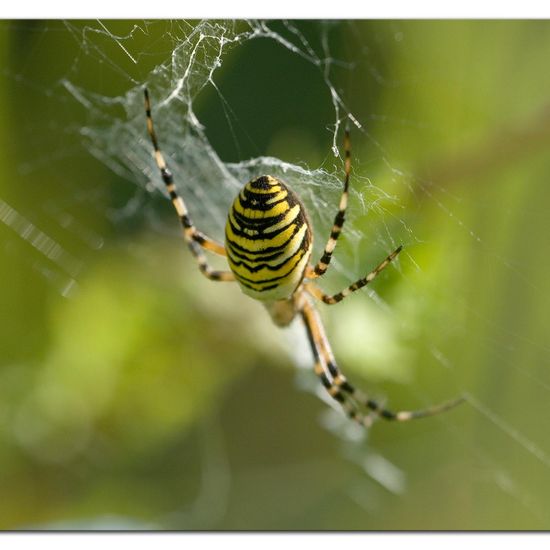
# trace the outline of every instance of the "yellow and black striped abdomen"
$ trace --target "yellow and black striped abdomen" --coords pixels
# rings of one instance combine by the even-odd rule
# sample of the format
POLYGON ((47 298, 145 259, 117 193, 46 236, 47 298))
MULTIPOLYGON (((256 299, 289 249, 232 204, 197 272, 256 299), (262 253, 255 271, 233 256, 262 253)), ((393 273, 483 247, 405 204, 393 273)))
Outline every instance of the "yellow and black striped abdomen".
POLYGON ((312 244, 312 234, 307 216, 297 195, 282 182, 271 176, 261 176, 251 181, 244 186, 234 201, 230 210, 226 226, 225 243, 229 265, 244 292, 253 298, 264 301, 284 300, 291 296, 300 283, 311 254, 312 244))

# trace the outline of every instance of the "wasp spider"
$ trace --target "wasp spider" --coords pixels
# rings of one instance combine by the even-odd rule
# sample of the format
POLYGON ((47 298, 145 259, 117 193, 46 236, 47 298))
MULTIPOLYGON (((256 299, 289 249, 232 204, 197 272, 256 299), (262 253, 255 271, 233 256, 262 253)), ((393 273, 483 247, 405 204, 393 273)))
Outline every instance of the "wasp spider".
POLYGON ((345 169, 344 186, 330 236, 320 260, 313 267, 309 262, 312 250, 313 233, 306 211, 298 196, 282 181, 269 175, 257 177, 244 185, 230 208, 225 229, 225 245, 215 241, 198 230, 192 222, 183 199, 178 195, 173 179, 160 150, 153 124, 149 94, 145 89, 145 104, 148 133, 152 142, 156 164, 181 223, 185 241, 195 259, 202 274, 214 281, 236 281, 244 293, 264 304, 276 325, 285 327, 298 315, 303 320, 315 362, 314 371, 329 394, 356 423, 369 427, 377 416, 388 420, 403 421, 434 415, 456 406, 464 399, 457 399, 421 410, 393 412, 385 408, 350 383, 338 367, 317 312, 313 305, 313 298, 330 305, 341 301, 353 292, 370 283, 401 252, 401 245, 369 273, 337 294, 327 295, 313 282, 327 271, 345 219, 351 166, 350 136, 347 128, 344 137, 345 169), (227 258, 230 271, 219 271, 211 268, 203 251, 209 251, 227 258), (366 410, 367 414, 360 411, 360 405, 366 410))

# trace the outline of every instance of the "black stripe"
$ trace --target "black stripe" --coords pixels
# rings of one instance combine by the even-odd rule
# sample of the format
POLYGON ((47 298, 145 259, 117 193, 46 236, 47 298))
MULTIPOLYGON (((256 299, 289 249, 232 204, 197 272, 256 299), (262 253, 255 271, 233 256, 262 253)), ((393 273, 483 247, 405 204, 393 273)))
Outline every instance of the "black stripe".
POLYGON ((327 363, 327 367, 332 377, 335 377, 339 375, 340 374, 338 369, 334 364, 334 363, 330 361, 327 363))
POLYGON ((279 286, 276 282, 276 284, 269 285, 264 287, 260 289, 255 288, 245 282, 240 280, 238 277, 240 284, 257 292, 262 292, 274 289, 278 287, 279 286))
POLYGON ((260 189, 267 190, 273 186, 282 183, 276 178, 265 175, 256 178, 248 182, 247 186, 249 185, 250 187, 260 189), (270 179, 276 183, 270 185, 270 179))
POLYGON ((321 382, 326 389, 330 389, 332 386, 331 382, 328 379, 325 373, 322 374, 318 375, 319 378, 321 382))
POLYGON ((344 381, 340 386, 343 390, 351 394, 354 394, 355 392, 355 388, 350 384, 346 381, 344 381))
POLYGON ((341 228, 344 223, 345 219, 345 210, 340 210, 337 214, 335 218, 334 223, 333 225, 338 226, 341 228))
MULTIPOLYGON (((327 367, 332 377, 335 378, 337 377, 344 378, 340 372, 337 366, 331 361, 327 363, 327 367)), ((355 389, 348 381, 344 379, 344 381, 340 384, 335 384, 339 387, 345 391, 351 394, 355 393, 355 389)))
POLYGON ((304 218, 300 219, 300 213, 294 218, 286 224, 274 230, 270 230, 273 226, 283 221, 284 217, 286 213, 274 218, 264 219, 251 225, 246 218, 245 220, 242 216, 236 216, 233 212, 236 221, 246 228, 251 230, 258 231, 258 235, 251 235, 242 230, 238 229, 231 220, 229 217, 229 222, 234 233, 238 235, 252 240, 267 239, 271 240, 288 229, 293 224, 298 224, 300 228, 305 223, 304 218))
POLYGON ((256 197, 264 197, 271 198, 275 195, 280 193, 286 189, 282 186, 278 189, 274 189, 269 191, 265 190, 261 192, 257 191, 253 188, 249 188, 246 184, 243 189, 245 195, 252 195, 256 197))
MULTIPOLYGON (((272 253, 283 250, 287 247, 288 243, 296 234, 301 228, 301 226, 297 226, 294 231, 291 235, 282 245, 275 247, 269 247, 263 248, 260 252, 261 254, 272 253)), ((230 239, 226 232, 226 241, 231 248, 235 248, 249 254, 254 253, 250 249, 242 247, 230 239)), ((261 240, 257 235, 256 238, 240 233, 245 237, 250 240, 261 240)), ((309 235, 307 229, 304 235, 304 239, 307 237, 309 243, 309 235)))
POLYGON ((185 214, 184 214, 179 218, 181 219, 181 223, 183 224, 185 228, 191 228, 193 225, 191 221, 187 215, 185 214))
POLYGON ((263 226, 267 226, 270 227, 274 222, 276 223, 277 218, 282 218, 283 214, 275 217, 267 218, 266 217, 252 218, 247 217, 239 213, 234 209, 232 210, 233 216, 237 222, 246 227, 256 230, 262 230, 263 226))
POLYGON ((330 304, 335 303, 341 301, 344 297, 343 293, 341 292, 331 296, 324 296, 323 299, 324 302, 330 304))
POLYGON ((259 198, 252 199, 247 196, 243 201, 239 196, 239 202, 242 208, 250 209, 255 211, 264 212, 273 208, 279 204, 283 202, 288 202, 288 193, 286 196, 279 200, 271 203, 267 203, 271 195, 261 194, 263 195, 254 195, 259 198), (257 202, 253 205, 252 201, 257 202))
POLYGON ((166 185, 173 183, 173 176, 171 172, 166 168, 162 168, 161 171, 161 176, 163 180, 166 185))
POLYGON ((257 255, 252 252, 248 251, 248 256, 246 256, 231 248, 231 255, 245 261, 264 262, 270 261, 275 259, 282 254, 279 252, 273 254, 265 255, 257 254, 257 255), (251 254, 255 258, 250 258, 251 254))
POLYGON ((288 262, 297 256, 300 252, 305 253, 305 250, 300 246, 295 253, 286 259, 281 263, 274 266, 271 266, 265 263, 258 264, 255 260, 254 265, 250 265, 245 261, 237 262, 232 259, 232 263, 237 266, 245 266, 247 270, 253 273, 257 272, 261 269, 266 268, 269 270, 274 271, 281 269, 288 262))
POLYGON ((262 220, 266 219, 271 220, 287 213, 289 209, 293 207, 296 204, 291 204, 286 197, 278 201, 269 204, 265 204, 256 200, 256 204, 252 204, 252 201, 246 200, 242 200, 239 195, 238 200, 239 205, 243 210, 247 209, 254 212, 258 212, 263 215, 259 218, 249 217, 242 214, 236 210, 235 205, 232 206, 233 212, 250 223, 258 223, 258 220, 262 220), (288 202, 289 206, 282 214, 278 214, 274 216, 266 216, 265 213, 283 202, 288 202))
POLYGON ((287 278, 289 274, 293 272, 296 267, 294 267, 284 274, 280 276, 266 279, 258 280, 253 280, 242 276, 242 275, 235 273, 235 277, 240 281, 244 281, 255 284, 260 284, 269 283, 283 279, 287 278))
POLYGON ((320 263, 329 264, 332 254, 327 252, 325 252, 322 257, 320 261, 320 263))
MULTIPOLYGON (((346 400, 344 395, 340 392, 338 392, 334 394, 331 393, 330 395, 337 401, 342 404, 343 402, 344 404, 346 400)), ((353 410, 354 409, 350 410, 348 414, 351 416, 352 414, 354 415, 357 413, 353 410)))
POLYGON ((319 352, 317 347, 313 333, 307 313, 303 310, 301 310, 300 313, 305 325, 308 338, 314 356, 315 362, 320 362, 319 352))

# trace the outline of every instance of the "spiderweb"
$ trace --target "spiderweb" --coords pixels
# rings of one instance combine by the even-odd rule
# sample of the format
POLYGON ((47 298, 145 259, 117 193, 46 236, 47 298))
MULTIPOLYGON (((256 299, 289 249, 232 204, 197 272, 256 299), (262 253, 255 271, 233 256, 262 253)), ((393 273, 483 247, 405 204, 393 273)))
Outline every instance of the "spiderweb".
MULTIPOLYGON (((458 501, 432 525, 419 515, 393 523, 388 513, 365 528, 490 528, 504 525, 499 514, 515 514, 517 527, 541 528, 550 518, 544 506, 550 462, 550 446, 536 419, 545 414, 550 382, 546 372, 514 361, 512 355, 524 345, 534 348, 532 360, 548 368, 548 348, 543 338, 482 309, 468 295, 422 284, 434 262, 422 259, 423 248, 439 240, 418 222, 424 210, 433 208, 449 232, 461 235, 461 246, 471 247, 471 265, 455 265, 447 253, 436 255, 436 268, 446 282, 454 269, 476 276, 471 266, 484 261, 540 296, 545 284, 523 270, 522 260, 481 237, 476 221, 462 205, 472 197, 449 184, 458 163, 433 163, 426 169, 410 166, 397 145, 378 139, 375 129, 390 128, 421 134, 429 122, 374 112, 353 90, 364 90, 365 77, 375 93, 405 86, 384 69, 384 53, 407 47, 401 25, 390 22, 365 28, 354 22, 231 21, 109 22, 50 23, 41 31, 41 41, 63 36, 69 52, 59 74, 48 82, 22 68, 6 70, 5 77, 33 90, 51 104, 47 119, 51 125, 63 106, 79 107, 81 120, 63 126, 63 131, 114 173, 121 189, 107 210, 99 207, 110 190, 99 181, 75 188, 73 183, 61 185, 64 192, 45 201, 43 212, 0 194, 0 221, 13 237, 24 240, 35 250, 28 263, 63 296, 71 296, 87 268, 87 261, 111 237, 139 222, 163 237, 179 238, 179 228, 158 211, 166 196, 145 129, 143 86, 147 85, 153 102, 153 115, 162 150, 198 227, 221 241, 228 206, 243 183, 260 174, 269 173, 287 182, 304 201, 315 229, 314 257, 318 257, 328 235, 342 186, 342 126, 350 123, 353 143, 352 193, 345 232, 325 288, 335 290, 354 280, 401 243, 406 246, 402 261, 391 267, 389 278, 398 280, 398 289, 386 280, 380 290, 367 288, 368 306, 364 298, 326 314, 329 336, 342 363, 392 389, 406 385, 406 396, 422 405, 462 392, 467 394, 466 413, 436 419, 437 432, 408 427, 399 432, 400 441, 381 453, 384 435, 362 447, 366 434, 332 411, 324 412, 320 422, 341 444, 338 454, 357 469, 342 480, 338 498, 372 516, 402 501, 401 514, 411 512, 405 495, 428 493, 453 483, 447 479, 472 474, 471 485, 446 492, 458 501), (292 102, 295 78, 309 80, 307 89, 323 109, 296 119, 307 130, 286 134, 273 112, 292 102), (460 357, 448 351, 447 341, 457 339, 485 350, 485 383, 476 381, 477 373, 462 367, 460 357), (432 446, 435 436, 454 448, 458 458, 437 469, 437 448, 428 473, 407 477, 412 462, 427 459, 421 450, 432 446), (263 65, 262 53, 278 51, 280 63, 288 67, 288 81, 275 66, 273 80, 263 65), (536 395, 536 408, 520 418, 506 411, 517 411, 513 385, 521 397, 536 395), (281 145, 289 141, 302 148, 286 159, 270 153, 279 147, 268 138, 278 131, 281 145), (492 391, 498 372, 505 372, 507 401, 500 402, 492 391), (100 209, 107 223, 98 229, 81 209, 100 209), (461 505, 472 507, 461 524, 451 522, 461 505), (423 321, 440 332, 425 339, 418 327, 423 321), (424 361, 430 381, 409 368, 424 361), (505 503, 493 514, 482 509, 500 498, 505 503), (45 228, 44 217, 58 221, 58 232, 45 228), (477 329, 491 325, 494 330, 480 336, 477 329), (364 28, 376 35, 374 41, 365 39, 364 28), (468 324, 472 316, 480 321, 475 330, 468 324), (452 324, 438 327, 437 318, 452 324), (445 307, 457 312, 447 316, 445 307)), ((187 512, 174 512, 166 522, 187 527, 242 526, 237 520, 225 522, 232 484, 251 480, 231 469, 219 425, 207 424, 199 439, 203 469, 197 500, 187 512)), ((34 144, 36 154, 20 165, 21 172, 30 177, 42 167, 61 167, 75 153, 65 140, 34 144)), ((309 354, 299 327, 280 339, 288 339, 287 352, 300 366, 297 383, 325 397, 311 375, 309 354)), ((265 476, 274 480, 299 478, 306 471, 333 467, 322 459, 292 466, 266 468, 265 476)), ((492 155, 489 149, 462 159, 482 172, 492 155)), ((86 434, 72 446, 63 449, 74 454, 85 448, 86 434)), ((297 514, 281 526, 309 527, 297 514)), ((31 121, 22 121, 26 139, 32 140, 31 121)), ((321 506, 321 496, 308 507, 321 506)), ((436 509, 449 503, 430 502, 436 509)))
MULTIPOLYGON (((250 21, 227 23, 208 21, 191 26, 181 23, 167 24, 172 51, 168 59, 143 77, 121 97, 109 99, 78 87, 69 78, 62 80, 63 87, 90 112, 91 124, 81 130, 89 150, 116 173, 150 193, 165 192, 159 180, 156 165, 152 162, 151 145, 143 130, 143 86, 147 85, 153 100, 155 121, 165 154, 177 176, 178 188, 192 206, 195 218, 221 239, 229 204, 243 183, 260 173, 270 173, 290 183, 310 206, 314 221, 321 221, 324 229, 329 226, 329 216, 320 214, 336 202, 342 183, 342 164, 339 151, 341 125, 348 118, 357 129, 365 131, 346 106, 330 79, 332 62, 327 48, 331 24, 321 25, 321 42, 318 53, 292 22, 271 23, 250 21), (294 164, 269 156, 256 156, 235 163, 222 159, 208 138, 208 130, 197 111, 201 93, 214 90, 218 96, 229 131, 237 138, 235 126, 240 123, 216 82, 219 73, 234 49, 265 40, 273 42, 311 67, 333 108, 332 119, 319 121, 319 127, 330 143, 329 159, 324 164, 312 169, 303 164, 294 164), (123 109, 126 116, 113 120, 111 107, 123 109), (216 182, 216 193, 211 192, 212 182, 216 182), (321 197, 318 189, 326 191, 321 197)), ((363 180, 360 206, 382 212, 381 199, 394 200, 382 190, 363 180)), ((138 55, 128 52, 135 34, 147 33, 148 26, 135 26, 127 36, 116 36, 101 26, 93 32, 104 33, 118 44, 136 64, 138 55)), ((86 47, 92 33, 92 28, 83 32, 86 47)))

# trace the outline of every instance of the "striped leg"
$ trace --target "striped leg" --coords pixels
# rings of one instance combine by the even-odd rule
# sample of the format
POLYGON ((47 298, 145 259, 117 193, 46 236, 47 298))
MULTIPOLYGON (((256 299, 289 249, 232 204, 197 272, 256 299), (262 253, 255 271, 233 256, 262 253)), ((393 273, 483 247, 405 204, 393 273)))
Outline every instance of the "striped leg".
POLYGON ((157 137, 154 128, 151 113, 151 107, 148 90, 144 89, 145 101, 145 107, 147 119, 147 130, 154 148, 155 158, 156 163, 160 171, 162 178, 181 223, 183 231, 183 235, 186 242, 197 262, 200 270, 208 279, 219 281, 234 281, 234 277, 231 271, 218 271, 211 268, 208 263, 206 258, 200 247, 220 255, 226 256, 225 247, 221 244, 203 234, 195 228, 188 214, 187 209, 183 200, 177 193, 172 174, 168 169, 163 156, 159 148, 157 137))
POLYGON ((341 403, 344 409, 351 418, 368 427, 372 424, 373 419, 371 415, 361 415, 352 403, 358 403, 370 409, 376 416, 388 420, 392 420, 401 422, 436 415, 452 408, 463 402, 466 398, 462 397, 423 409, 411 411, 402 411, 394 412, 384 407, 376 401, 370 398, 362 391, 355 388, 342 373, 336 363, 319 318, 311 304, 305 299, 301 314, 307 328, 310 341, 313 349, 316 362, 316 372, 320 377, 330 395, 341 403), (318 365, 323 365, 325 368, 319 369, 318 365))
POLYGON ((343 227, 345 219, 345 214, 348 200, 349 182, 351 167, 351 145, 349 129, 350 128, 346 127, 344 137, 345 173, 344 186, 339 204, 339 208, 334 220, 332 229, 327 243, 322 256, 318 263, 313 268, 309 267, 306 273, 306 278, 316 278, 324 274, 328 268, 338 239, 343 227))
POLYGON ((318 315, 315 310, 306 298, 301 308, 300 313, 305 325, 309 341, 314 357, 315 362, 314 371, 327 391, 331 398, 338 402, 349 417, 359 424, 367 428, 371 426, 375 416, 371 414, 367 415, 360 413, 349 392, 340 384, 340 380, 334 377, 330 372, 325 351, 325 343, 328 347, 328 342, 318 315))
POLYGON ((326 295, 315 283, 305 283, 304 287, 309 293, 319 300, 329 305, 332 305, 338 303, 353 292, 365 286, 375 279, 378 274, 399 254, 402 249, 402 245, 393 252, 381 263, 365 277, 357 281, 338 293, 333 295, 326 295))

